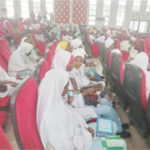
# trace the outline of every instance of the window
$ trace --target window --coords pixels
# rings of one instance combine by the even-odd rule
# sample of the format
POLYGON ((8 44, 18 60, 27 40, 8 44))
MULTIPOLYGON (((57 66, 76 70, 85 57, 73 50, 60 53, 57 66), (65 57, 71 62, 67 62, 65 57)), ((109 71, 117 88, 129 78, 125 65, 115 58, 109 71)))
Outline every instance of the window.
POLYGON ((122 26, 122 25, 124 21, 124 17, 126 5, 126 0, 119 0, 118 13, 117 11, 116 25, 118 26, 122 26))
POLYGON ((137 12, 138 11, 140 10, 141 0, 134 0, 133 3, 133 9, 132 10, 137 12))
POLYGON ((33 0, 33 10, 35 14, 40 12, 40 0, 33 0))
POLYGON ((103 16, 105 19, 105 23, 103 24, 108 25, 109 23, 110 9, 111 7, 111 0, 104 0, 103 12, 103 16))
POLYGON ((14 17, 14 1, 12 0, 6 0, 6 7, 7 13, 7 17, 14 17))
POLYGON ((89 0, 89 25, 95 25, 96 19, 96 12, 97 4, 97 0, 89 0))
POLYGON ((147 0, 147 6, 146 11, 149 12, 150 12, 150 0, 147 0))
POLYGON ((46 9, 48 13, 53 13, 53 0, 46 0, 46 9))
POLYGON ((29 18, 29 3, 28 5, 29 1, 27 0, 21 0, 21 4, 20 2, 21 6, 21 16, 24 18, 29 18))
POLYGON ((139 26, 139 30, 137 30, 141 33, 146 33, 148 29, 148 25, 149 23, 145 21, 141 21, 139 26))
POLYGON ((139 22, 137 21, 130 21, 130 27, 129 25, 130 30, 135 31, 139 30, 138 29, 139 22))

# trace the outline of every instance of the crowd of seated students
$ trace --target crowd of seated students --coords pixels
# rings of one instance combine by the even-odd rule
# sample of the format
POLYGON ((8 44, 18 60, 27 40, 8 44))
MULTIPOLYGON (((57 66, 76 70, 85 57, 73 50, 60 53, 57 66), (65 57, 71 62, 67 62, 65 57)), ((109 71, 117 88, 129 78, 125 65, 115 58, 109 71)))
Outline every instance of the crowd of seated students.
POLYGON ((150 92, 149 83, 150 83, 149 78, 149 73, 150 75, 149 68, 149 53, 150 49, 148 49, 148 43, 149 35, 147 34, 140 34, 134 31, 129 31, 131 30, 126 31, 116 30, 118 29, 105 28, 101 29, 101 31, 99 36, 97 39, 97 34, 99 34, 99 30, 97 29, 91 28, 89 29, 88 27, 87 31, 90 35, 90 40, 91 40, 95 43, 97 43, 98 40, 100 44, 101 43, 104 44, 106 48, 110 48, 112 51, 112 53, 118 53, 118 52, 122 53, 123 56, 124 52, 128 52, 128 57, 123 61, 126 62, 131 63, 136 65, 142 69, 145 73, 146 77, 146 90, 147 100, 149 95, 150 92), (140 43, 141 41, 143 45, 140 48, 140 43), (119 40, 119 43, 115 42, 119 40), (92 34, 92 39, 91 36, 91 32, 92 34))
MULTIPOLYGON (((97 73, 96 69, 96 65, 94 61, 88 58, 88 53, 82 41, 82 31, 80 30, 80 26, 74 25, 58 25, 47 21, 40 16, 37 20, 33 17, 25 21, 21 19, 17 20, 8 20, 12 23, 11 30, 11 35, 21 35, 19 44, 16 50, 12 54, 8 63, 8 74, 1 66, 0 71, 0 97, 11 96, 17 85, 25 78, 29 76, 33 76, 40 59, 45 57, 49 51, 51 46, 56 39, 59 42, 55 49, 55 53, 51 68, 44 77, 39 86, 37 106, 37 125, 40 137, 44 148, 46 149, 48 145, 57 150, 75 150, 73 149, 82 150, 94 150, 103 149, 99 137, 96 137, 96 122, 88 124, 85 121, 99 117, 109 119, 113 121, 113 127, 114 131, 113 135, 119 135, 124 138, 127 138, 131 136, 127 130, 130 125, 121 123, 120 117, 115 110, 113 103, 112 93, 108 89, 102 76, 97 73), (46 46, 44 55, 38 54, 32 54, 33 48, 37 52, 36 42, 43 42, 46 46), (18 22, 21 27, 20 29, 18 26, 18 22), (23 26, 23 31, 20 30, 23 26)), ((119 30, 109 29, 104 29, 106 28, 99 29, 87 27, 87 31, 89 32, 90 36, 89 36, 91 43, 104 43, 107 48, 116 49, 116 48, 120 51, 129 51, 130 53, 129 61, 144 69, 146 75, 149 76, 149 72, 147 70, 149 57, 143 52, 139 53, 136 49, 136 43, 135 35, 131 32, 126 32, 122 35, 119 30), (115 40, 123 38, 121 36, 125 36, 118 46, 115 46, 115 40)), ((1 37, 6 38, 9 34, 8 32, 6 35, 2 35, 1 37)), ((0 21, 6 22, 7 18, 0 21)), ((126 144, 124 143, 124 149, 126 149, 126 144)), ((146 90, 149 90, 148 86, 146 90)))

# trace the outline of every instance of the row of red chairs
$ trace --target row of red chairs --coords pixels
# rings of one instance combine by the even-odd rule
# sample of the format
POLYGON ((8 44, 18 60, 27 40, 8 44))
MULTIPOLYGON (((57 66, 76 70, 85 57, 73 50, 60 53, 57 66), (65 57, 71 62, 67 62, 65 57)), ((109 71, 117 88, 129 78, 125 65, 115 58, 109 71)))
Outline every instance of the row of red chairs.
MULTIPOLYGON (((37 90, 37 83, 39 84, 44 77, 47 71, 50 70, 53 60, 55 53, 56 47, 58 43, 57 40, 50 48, 50 49, 47 55, 46 59, 42 60, 39 64, 36 71, 36 75, 34 78, 36 79, 31 79, 31 81, 29 81, 29 85, 27 82, 24 86, 26 86, 29 88, 24 90, 28 90, 22 95, 23 100, 27 100, 22 102, 24 103, 22 106, 26 105, 29 102, 34 103, 35 97, 32 97, 35 93, 37 90), (33 87, 32 91, 30 90, 32 86, 33 86, 33 87), (26 97, 29 96, 30 98, 29 98, 26 97), (31 95, 31 97, 30 97, 30 93, 31 95), (31 98, 32 99, 32 100, 29 99, 31 98), (34 86, 32 85, 36 85, 34 86)), ((28 115, 20 113, 20 115, 23 115, 24 117, 28 117, 32 120, 26 120, 24 123, 25 127, 23 127, 22 129, 26 128, 27 130, 28 131, 31 133, 31 129, 33 132, 29 137, 28 135, 28 140, 31 141, 29 145, 28 146, 28 142, 25 141, 28 147, 27 149, 33 148, 34 149, 43 149, 42 146, 39 139, 38 132, 34 133, 35 130, 36 132, 36 128, 32 124, 35 123, 35 116, 33 119, 31 115, 35 115, 36 107, 33 110, 33 105, 27 107, 23 107, 26 108, 25 110, 21 108, 21 106, 18 107, 27 112, 30 112, 30 115, 26 114, 28 115), (26 125, 27 121, 31 122, 31 125, 28 129, 26 125), (35 144, 39 145, 41 146, 36 146, 37 145, 35 144), (40 144, 37 144, 39 142, 40 144)), ((1 109, 3 110, 9 103, 9 102, 13 103, 13 99, 14 97, 13 95, 10 101, 10 97, 5 97, 7 98, 0 99, 0 149, 13 149, 9 143, 9 142, 6 137, 3 130, 2 131, 1 126, 4 126, 6 119, 6 111, 1 111, 1 109)), ((17 142, 22 149, 21 144, 22 142, 16 138, 17 142)), ((14 114, 12 111, 12 119, 14 122, 14 114)), ((1 64, 3 59, 0 59, 0 65, 3 67, 1 64)), ((8 67, 6 63, 6 69, 8 67)), ((15 131, 18 131, 18 129, 16 130, 15 128, 15 131)), ((15 137, 19 137, 21 136, 17 136, 15 137)), ((26 148, 25 146, 23 149, 26 148)), ((26 133, 30 134, 28 132, 26 133)), ((16 135, 16 132, 15 133, 16 135)))
POLYGON ((111 49, 109 49, 105 48, 104 44, 100 45, 99 53, 100 51, 99 58, 103 66, 103 71, 107 81, 111 87, 113 91, 117 94, 119 101, 122 105, 125 110, 129 108, 129 115, 133 123, 137 128, 141 135, 145 136, 149 135, 148 134, 150 119, 149 117, 150 111, 148 100, 146 96, 146 82, 145 75, 144 71, 135 65, 128 63, 124 64, 123 56, 121 52, 113 53, 112 53, 111 49))

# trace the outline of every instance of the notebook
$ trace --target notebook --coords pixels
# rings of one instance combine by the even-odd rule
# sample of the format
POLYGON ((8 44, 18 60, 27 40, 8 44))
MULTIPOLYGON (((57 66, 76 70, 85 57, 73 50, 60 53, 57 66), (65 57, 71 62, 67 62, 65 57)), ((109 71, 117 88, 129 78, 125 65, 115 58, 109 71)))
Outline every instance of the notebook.
POLYGON ((113 135, 113 124, 112 120, 106 119, 105 119, 98 117, 97 120, 97 125, 96 136, 99 137, 104 137, 108 136, 113 135))

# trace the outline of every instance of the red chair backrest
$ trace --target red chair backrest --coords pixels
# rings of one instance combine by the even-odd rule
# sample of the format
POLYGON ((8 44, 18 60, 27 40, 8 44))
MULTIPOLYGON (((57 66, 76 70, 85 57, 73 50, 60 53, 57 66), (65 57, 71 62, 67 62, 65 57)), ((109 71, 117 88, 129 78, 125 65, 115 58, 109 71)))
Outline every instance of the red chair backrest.
POLYGON ((128 61, 128 60, 130 53, 126 51, 121 51, 122 53, 123 61, 128 61))
POLYGON ((36 79, 30 78, 28 79, 18 87, 12 97, 11 102, 11 110, 13 125, 16 138, 20 149, 35 149, 41 150, 43 149, 40 138, 38 132, 36 120, 36 112, 37 102, 38 90, 38 86, 35 80, 36 79))
POLYGON ((130 64, 126 64, 124 70, 124 75, 123 84, 125 92, 129 94, 128 95, 132 100, 137 102, 141 105, 141 109, 142 109, 146 112, 147 103, 146 90, 146 79, 144 71, 135 65, 128 63, 130 64))
POLYGON ((8 64, 10 56, 11 56, 11 52, 7 41, 6 39, 2 39, 1 41, 0 39, 0 54, 3 58, 6 64, 8 64))
POLYGON ((91 45, 93 56, 99 56, 99 45, 97 44, 93 44, 91 45))
MULTIPOLYGON (((0 111, 0 127, 4 125, 6 120, 6 112, 4 111, 0 111)), ((0 143, 0 150, 2 147, 1 148, 2 144, 0 143)), ((1 137, 0 140, 1 142, 1 137)), ((0 134, 1 134, 1 133, 0 132, 0 134)))
POLYGON ((47 55, 47 60, 49 64, 50 69, 53 62, 54 56, 55 54, 52 49, 50 49, 47 55))
POLYGON ((8 71, 8 66, 1 55, 0 56, 0 65, 7 73, 8 71))
POLYGON ((21 31, 25 31, 25 29, 23 25, 22 21, 19 21, 18 23, 18 27, 21 31))
POLYGON ((40 73, 40 82, 44 77, 45 75, 49 70, 50 69, 49 64, 47 60, 44 60, 41 66, 40 73))
POLYGON ((36 45, 41 55, 44 55, 45 53, 45 51, 46 47, 44 42, 37 42, 36 45))
POLYGON ((9 150, 13 150, 13 149, 8 140, 2 128, 0 126, 0 149, 2 150, 6 149, 9 150))

